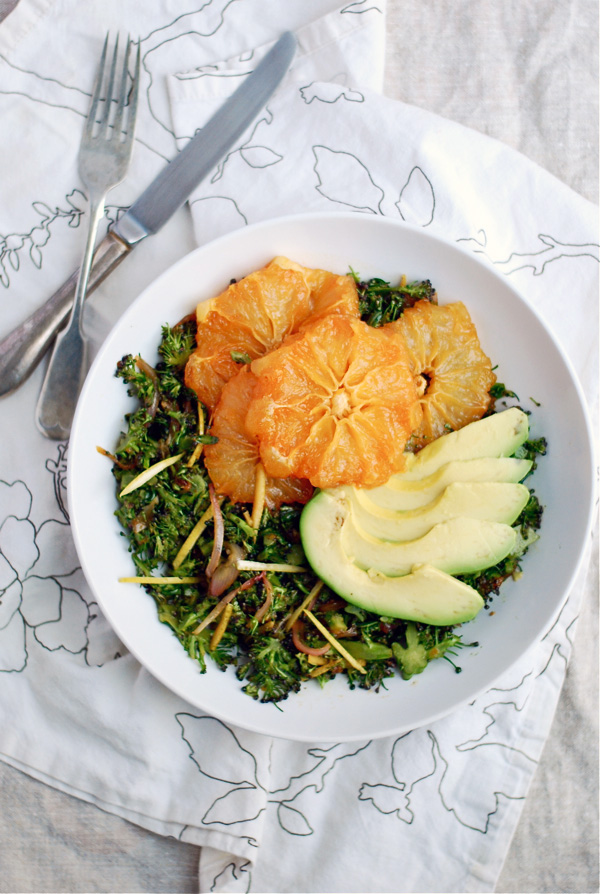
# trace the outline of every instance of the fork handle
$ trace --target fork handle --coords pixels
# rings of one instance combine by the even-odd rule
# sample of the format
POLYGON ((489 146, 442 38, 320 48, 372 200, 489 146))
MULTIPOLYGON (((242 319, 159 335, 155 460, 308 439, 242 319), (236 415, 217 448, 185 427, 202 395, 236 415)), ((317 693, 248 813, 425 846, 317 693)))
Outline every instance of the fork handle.
MULTIPOLYGON (((37 365, 59 330, 68 319, 74 299, 79 274, 77 270, 43 305, 0 342, 0 396, 14 391, 30 374, 37 365)), ((99 244, 94 254, 87 289, 88 296, 129 253, 132 248, 110 231, 99 244)))

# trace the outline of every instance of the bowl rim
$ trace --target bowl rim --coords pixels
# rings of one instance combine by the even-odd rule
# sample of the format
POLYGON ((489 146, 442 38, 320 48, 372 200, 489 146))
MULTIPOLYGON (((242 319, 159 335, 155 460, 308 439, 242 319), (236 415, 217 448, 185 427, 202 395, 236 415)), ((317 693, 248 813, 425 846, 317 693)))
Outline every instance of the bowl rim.
MULTIPOLYGON (((142 290, 115 323, 98 352, 84 384, 73 423, 73 445, 76 450, 81 434, 81 421, 84 417, 88 395, 99 372, 103 367, 114 334, 135 318, 149 295, 204 255, 238 240, 268 233, 273 227, 306 226, 318 219, 329 224, 357 223, 390 228, 399 232, 413 233, 437 245, 454 251, 492 276, 520 302, 524 304, 553 345, 565 368, 576 396, 584 425, 586 446, 592 471, 595 465, 595 451, 590 416, 583 389, 570 359, 560 343, 539 312, 518 289, 485 258, 446 236, 402 221, 355 212, 306 212, 300 214, 284 215, 255 223, 222 235, 213 241, 197 247, 174 263, 142 290)), ((223 713, 216 715, 247 730, 297 741, 354 741, 400 733, 415 726, 404 727, 395 723, 374 733, 370 732, 325 736, 295 734, 290 736, 273 730, 269 722, 262 728, 223 713)), ((529 648, 541 639, 554 622, 569 596, 586 554, 586 546, 593 523, 596 486, 596 478, 591 474, 591 489, 584 526, 586 534, 559 603, 540 629, 530 637, 529 648)), ((67 471, 67 494, 74 541, 84 574, 101 610, 105 613, 102 595, 87 574, 86 547, 82 540, 80 527, 77 523, 78 506, 74 496, 74 476, 77 462, 69 461, 67 471)), ((155 668, 149 668, 134 646, 122 636, 122 630, 116 629, 126 646, 148 671, 170 690, 190 703, 190 695, 174 687, 171 680, 155 668)), ((440 719, 474 698, 494 683, 486 679, 479 688, 447 709, 434 712, 417 726, 440 719)), ((508 670, 521 656, 519 655, 501 671, 508 670)), ((183 656, 190 662, 181 646, 173 637, 183 656)), ((191 701, 197 707, 203 709, 200 701, 191 701)), ((106 619, 115 628, 110 616, 106 619)))

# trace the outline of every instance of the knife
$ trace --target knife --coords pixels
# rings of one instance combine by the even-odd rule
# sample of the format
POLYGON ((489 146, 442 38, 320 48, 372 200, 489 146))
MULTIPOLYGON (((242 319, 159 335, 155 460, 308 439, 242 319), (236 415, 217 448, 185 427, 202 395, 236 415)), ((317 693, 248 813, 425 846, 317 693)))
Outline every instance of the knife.
MULTIPOLYGON (((255 69, 172 161, 166 166, 120 219, 111 226, 95 251, 87 290, 88 294, 100 285, 141 240, 156 233, 184 203, 194 189, 213 169, 258 114, 286 74, 296 50, 296 40, 292 32, 285 32, 255 69)), ((66 322, 73 302, 78 275, 75 271, 50 299, 0 342, 0 396, 12 392, 28 377, 52 342, 57 332, 66 322)))

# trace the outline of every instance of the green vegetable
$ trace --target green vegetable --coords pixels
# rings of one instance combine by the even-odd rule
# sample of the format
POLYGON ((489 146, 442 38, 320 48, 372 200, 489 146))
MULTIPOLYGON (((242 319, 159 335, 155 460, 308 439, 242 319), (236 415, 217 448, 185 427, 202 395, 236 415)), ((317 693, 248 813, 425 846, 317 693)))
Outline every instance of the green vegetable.
POLYGON ((352 270, 352 275, 356 283, 359 297, 359 309, 361 318, 371 326, 378 327, 397 319, 402 313, 405 307, 413 306, 418 300, 426 300, 437 304, 437 298, 435 290, 429 280, 411 282, 393 287, 387 281, 377 278, 373 278, 367 281, 361 281, 357 274, 352 270))
POLYGON ((404 679, 410 679, 413 675, 422 673, 428 662, 428 658, 427 651, 424 645, 420 640, 415 624, 410 623, 406 625, 405 638, 405 645, 398 641, 393 644, 392 648, 394 656, 401 670, 402 675, 404 679))
MULTIPOLYGON (((173 577, 173 562, 187 537, 210 506, 209 479, 198 446, 216 441, 199 426, 199 415, 206 412, 184 382, 185 363, 195 345, 196 320, 193 315, 174 326, 163 325, 157 360, 127 355, 118 363, 116 373, 136 401, 111 456, 117 496, 143 471, 180 453, 182 457, 119 500, 116 514, 127 542, 137 577, 173 577)), ((213 549, 214 521, 209 517, 200 535, 176 569, 176 577, 201 581, 143 585, 155 603, 160 621, 168 625, 189 656, 205 671, 208 659, 223 669, 232 664, 246 694, 261 701, 278 703, 296 691, 321 667, 311 662, 311 656, 296 649, 289 621, 319 581, 312 571, 239 570, 234 564, 234 579, 226 592, 237 591, 231 602, 231 614, 222 637, 211 650, 211 640, 219 618, 202 628, 202 622, 223 596, 211 596, 205 570, 213 549)), ((314 678, 322 687, 340 672, 351 687, 378 688, 400 668, 404 678, 421 671, 433 659, 447 657, 462 645, 458 631, 381 616, 347 603, 325 585, 310 601, 310 611, 361 665, 360 673, 332 649, 327 653, 325 670, 314 678)), ((258 532, 247 522, 248 506, 224 501, 221 505, 226 554, 264 565, 306 566, 299 533, 300 505, 282 506, 278 513, 265 509, 258 532)), ((422 299, 435 301, 435 292, 429 281, 394 287, 378 279, 362 282, 356 276, 363 318, 373 326, 398 318, 404 308, 422 299)), ((519 526, 519 546, 526 549, 541 520, 541 507, 533 496, 515 524, 519 526)), ((474 580, 473 584, 486 599, 499 580, 517 569, 520 555, 507 558, 491 580, 474 580)), ((303 637, 307 644, 322 645, 322 635, 306 620, 303 637)), ((523 457, 536 456, 546 448, 541 442, 527 442, 523 447, 523 457)))

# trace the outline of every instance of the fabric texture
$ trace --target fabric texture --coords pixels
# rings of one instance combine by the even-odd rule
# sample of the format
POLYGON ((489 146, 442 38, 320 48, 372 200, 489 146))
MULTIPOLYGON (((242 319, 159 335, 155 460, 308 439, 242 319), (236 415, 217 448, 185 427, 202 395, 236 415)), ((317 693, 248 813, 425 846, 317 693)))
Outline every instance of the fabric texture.
MULTIPOLYGON (((259 736, 202 714, 162 687, 127 652, 104 620, 80 571, 69 530, 65 480, 68 444, 45 441, 32 420, 42 373, 39 369, 17 393, 3 399, 0 490, 0 704, 3 716, 14 720, 0 727, 0 759, 34 777, 159 834, 201 846, 200 891, 493 891, 554 715, 583 598, 590 598, 586 561, 558 618, 540 641, 493 688, 447 718, 403 736, 365 742, 305 745, 259 736)), ((273 0, 205 3, 201 10, 174 13, 166 1, 150 11, 126 11, 114 0, 93 9, 64 0, 22 0, 0 33, 6 131, 38 133, 37 146, 0 185, 0 274, 3 328, 7 332, 56 288, 79 261, 87 203, 77 177, 77 145, 90 90, 82 87, 82 65, 90 86, 101 35, 112 22, 142 38, 144 91, 131 174, 110 196, 106 221, 114 220, 252 68, 281 31, 293 27, 299 39, 298 55, 282 86, 246 134, 161 234, 143 244, 89 299, 85 322, 96 346, 134 296, 187 250, 236 228, 291 212, 346 210, 401 219, 466 245, 509 277, 553 329, 576 368, 596 421, 597 389, 597 300, 598 239, 595 207, 510 148, 442 118, 381 95, 383 11, 371 4, 288 1, 285 11, 273 0), (575 294, 578 312, 564 321, 564 294, 575 294)))

